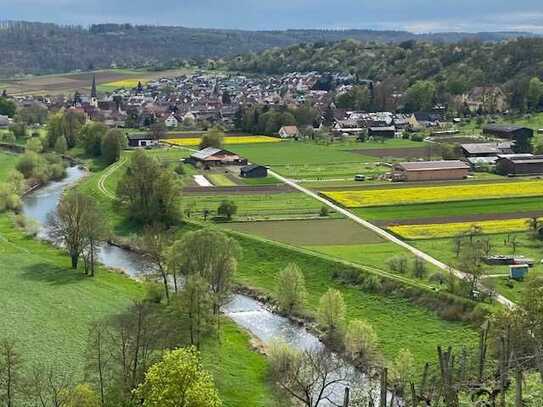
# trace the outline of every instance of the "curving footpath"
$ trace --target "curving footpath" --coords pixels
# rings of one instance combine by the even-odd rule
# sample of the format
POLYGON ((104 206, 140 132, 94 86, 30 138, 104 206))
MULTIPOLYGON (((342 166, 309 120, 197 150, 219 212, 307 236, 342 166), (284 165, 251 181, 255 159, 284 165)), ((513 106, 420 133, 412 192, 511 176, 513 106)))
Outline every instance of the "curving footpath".
MULTIPOLYGON (((342 214, 357 223, 374 232, 385 239, 406 249, 416 256, 425 261, 432 264, 442 270, 447 272, 451 272, 457 277, 461 279, 468 279, 470 276, 462 271, 455 269, 438 260, 424 252, 405 242, 377 226, 359 217, 348 210, 332 202, 310 190, 301 186, 295 182, 280 175, 269 169, 269 174, 286 184, 311 197, 321 202, 337 212, 342 214)), ((509 308, 514 308, 516 304, 501 294, 495 294, 496 301, 509 308)))
POLYGON ((109 167, 100 177, 97 184, 98 188, 104 195, 110 199, 115 200, 117 199, 115 195, 108 190, 105 185, 106 180, 118 169, 124 165, 127 160, 124 156, 122 159, 109 167))

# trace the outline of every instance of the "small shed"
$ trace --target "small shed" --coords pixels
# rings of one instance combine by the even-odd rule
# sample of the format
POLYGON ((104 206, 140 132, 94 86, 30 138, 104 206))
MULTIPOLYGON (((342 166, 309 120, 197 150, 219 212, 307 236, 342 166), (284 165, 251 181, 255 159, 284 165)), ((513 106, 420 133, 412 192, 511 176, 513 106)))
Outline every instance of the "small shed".
POLYGON ((368 136, 373 137, 390 138, 394 138, 396 133, 396 128, 392 126, 388 126, 390 127, 370 127, 368 130, 368 136))
POLYGON ((268 176, 268 171, 267 167, 260 165, 247 165, 249 166, 242 167, 240 170, 240 176, 244 178, 264 178, 268 176))
POLYGON ((145 134, 131 134, 133 135, 128 135, 128 146, 134 148, 142 148, 159 145, 159 141, 154 139, 149 135, 145 134))
POLYGON ((518 154, 520 155, 500 156, 496 162, 496 172, 501 175, 508 175, 512 176, 525 175, 539 175, 543 174, 543 155, 534 156, 529 154, 518 154))
POLYGON ((522 264, 520 265, 511 265, 510 268, 510 277, 515 280, 520 281, 522 281, 525 277, 529 271, 529 266, 526 264, 522 264))

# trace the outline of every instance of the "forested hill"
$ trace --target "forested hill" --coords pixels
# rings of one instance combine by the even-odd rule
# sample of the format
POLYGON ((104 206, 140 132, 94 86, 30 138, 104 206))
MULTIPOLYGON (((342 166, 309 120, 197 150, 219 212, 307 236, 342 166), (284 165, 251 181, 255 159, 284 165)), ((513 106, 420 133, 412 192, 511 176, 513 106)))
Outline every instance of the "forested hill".
POLYGON ((312 43, 338 41, 349 38, 364 41, 392 42, 397 43, 413 39, 429 41, 454 42, 466 39, 478 39, 484 41, 496 41, 528 34, 516 33, 489 33, 471 34, 453 33, 418 35, 402 31, 339 30, 241 31, 185 28, 179 27, 141 26, 108 24, 94 25, 87 28, 76 26, 61 26, 45 23, 5 22, 0 24, 0 78, 25 73, 39 74, 65 72, 81 69, 85 70, 111 67, 113 63, 119 67, 139 67, 143 66, 168 67, 187 59, 201 59, 222 57, 261 51, 273 47, 286 47, 299 43, 312 43))
POLYGON ((463 41, 455 44, 418 42, 412 40, 395 44, 371 44, 350 40, 346 40, 331 44, 302 44, 280 49, 272 49, 256 54, 248 54, 232 58, 227 61, 227 67, 233 70, 274 74, 298 71, 343 72, 357 75, 359 79, 382 80, 391 80, 405 86, 420 80, 434 80, 438 83, 447 85, 452 93, 459 93, 474 86, 484 86, 493 84, 514 86, 536 76, 543 79, 543 38, 520 38, 499 42, 463 41))

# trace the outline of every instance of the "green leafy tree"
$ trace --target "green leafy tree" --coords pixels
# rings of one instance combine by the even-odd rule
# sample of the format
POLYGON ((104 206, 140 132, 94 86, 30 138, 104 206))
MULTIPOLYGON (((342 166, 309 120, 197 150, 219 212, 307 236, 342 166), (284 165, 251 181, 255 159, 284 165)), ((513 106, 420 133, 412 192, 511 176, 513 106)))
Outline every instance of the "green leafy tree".
POLYGON ((280 272, 278 278, 278 284, 277 297, 280 309, 287 314, 299 314, 303 311, 305 299, 307 294, 305 286, 305 278, 300 268, 295 263, 290 263, 287 267, 280 272))
POLYGON ((213 382, 211 375, 203 369, 198 352, 192 348, 178 349, 166 352, 161 361, 150 367, 145 376, 145 380, 135 391, 136 397, 142 400, 142 407, 220 407, 222 403, 213 382))
POLYGON ((226 301, 230 293, 233 275, 235 274, 237 268, 237 264, 241 256, 241 249, 237 241, 222 232, 210 229, 203 229, 198 231, 186 233, 181 240, 179 245, 175 246, 180 250, 176 250, 178 258, 177 264, 185 275, 201 274, 208 282, 214 301, 214 314, 218 316, 220 306, 226 301))
POLYGON ((223 147, 224 136, 224 132, 217 128, 211 128, 207 133, 202 136, 200 143, 200 149, 204 149, 208 147, 221 148, 223 147))
POLYGON ((16 119, 17 121, 25 123, 27 125, 43 124, 47 121, 48 113, 48 109, 44 106, 40 104, 36 103, 27 107, 23 107, 17 112, 16 119))
POLYGON ((49 148, 54 148, 56 142, 59 137, 64 136, 63 125, 63 113, 57 113, 50 116, 47 125, 47 142, 49 148))
POLYGON ((116 129, 110 129, 105 135, 102 140, 101 145, 101 154, 103 159, 106 163, 111 164, 119 160, 120 158, 121 152, 124 147, 125 143, 126 137, 120 130, 116 129))
POLYGON ((402 395, 409 383, 413 382, 417 376, 417 367, 415 359, 411 352, 406 349, 401 349, 396 356, 392 364, 390 371, 391 380, 397 390, 402 395))
POLYGON ((99 156, 101 152, 101 148, 102 140, 106 134, 107 128, 103 123, 90 121, 83 126, 80 131, 78 142, 84 150, 86 154, 95 157, 99 156))
POLYGON ((70 109, 65 111, 62 117, 62 129, 64 137, 66 138, 67 144, 70 149, 76 146, 81 129, 85 123, 86 119, 84 114, 80 112, 70 109))
POLYGON ((339 290, 331 288, 320 298, 318 312, 318 322, 320 326, 330 334, 335 334, 340 332, 344 328, 345 320, 345 311, 346 313, 345 305, 342 294, 339 290))
POLYGON ((223 200, 219 206, 217 210, 218 215, 223 217, 230 221, 232 218, 237 212, 237 206, 234 201, 228 200, 223 200))
POLYGON ((54 150, 59 154, 65 154, 67 150, 67 144, 66 140, 64 136, 59 136, 61 137, 58 137, 55 143, 54 150))
POLYGON ((17 106, 14 101, 9 99, 5 97, 0 97, 0 115, 11 117, 15 116, 17 110, 17 106))
POLYGON ((436 95, 436 87, 433 81, 418 81, 410 87, 408 89, 405 96, 405 109, 412 112, 421 111, 429 111, 433 108, 434 99, 436 95))
POLYGON ((37 137, 33 137, 29 139, 28 139, 25 146, 25 150, 30 151, 37 153, 41 153, 43 150, 43 145, 41 139, 37 137))
POLYGON ((368 322, 361 320, 354 320, 349 323, 346 329, 344 342, 345 348, 351 359, 361 366, 368 367, 368 363, 374 363, 380 360, 381 356, 378 347, 378 338, 372 326, 368 322))
POLYGON ((543 96, 543 82, 537 77, 535 77, 530 80, 528 87, 527 95, 528 107, 532 110, 536 110, 540 106, 543 96))
POLYGON ((125 172, 118 185, 117 192, 120 202, 127 207, 130 218, 145 224, 162 223, 169 225, 178 221, 181 216, 179 205, 180 194, 181 190, 178 178, 169 168, 163 168, 153 156, 147 154, 140 150, 132 154, 125 172))
POLYGON ((341 108, 357 110, 362 111, 367 111, 370 109, 371 99, 369 89, 365 86, 355 85, 348 91, 337 96, 336 99, 336 107, 341 108))
POLYGON ((65 402, 62 406, 69 407, 100 407, 101 405, 98 396, 91 386, 87 384, 80 384, 65 393, 68 393, 64 395, 65 402))
POLYGON ((28 135, 26 123, 16 122, 11 125, 10 124, 10 129, 11 133, 15 136, 15 138, 21 139, 25 139, 28 135))

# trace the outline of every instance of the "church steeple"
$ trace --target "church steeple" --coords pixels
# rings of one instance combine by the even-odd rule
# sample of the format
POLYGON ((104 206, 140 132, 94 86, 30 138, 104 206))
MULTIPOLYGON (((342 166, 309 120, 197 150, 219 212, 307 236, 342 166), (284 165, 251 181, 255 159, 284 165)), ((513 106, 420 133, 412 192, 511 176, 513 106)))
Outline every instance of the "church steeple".
POLYGON ((97 106, 98 108, 97 90, 96 85, 96 76, 94 73, 93 77, 91 90, 90 101, 90 105, 96 108, 97 106))
POLYGON ((91 98, 97 98, 96 80, 96 76, 94 73, 93 77, 91 91, 91 98))

